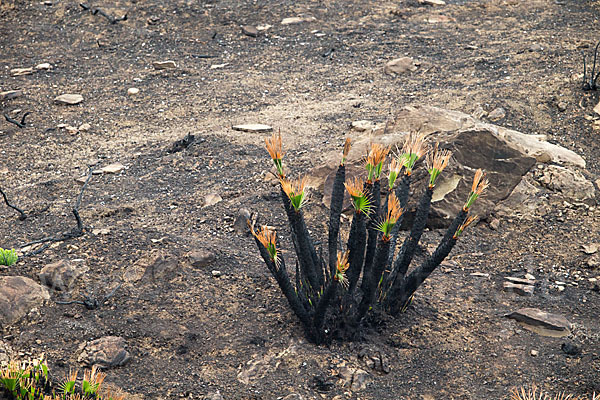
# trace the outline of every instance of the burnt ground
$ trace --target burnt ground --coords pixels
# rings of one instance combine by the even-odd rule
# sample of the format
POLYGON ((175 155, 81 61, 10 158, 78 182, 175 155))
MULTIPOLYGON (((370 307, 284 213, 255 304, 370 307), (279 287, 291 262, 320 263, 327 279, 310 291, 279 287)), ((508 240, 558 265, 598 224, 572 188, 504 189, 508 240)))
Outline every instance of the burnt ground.
MULTIPOLYGON (((259 212, 265 221, 285 232, 284 216, 273 187, 263 179, 271 164, 263 147, 264 134, 232 131, 232 124, 258 122, 280 129, 287 151, 285 163, 294 174, 321 163, 324 153, 340 148, 353 120, 385 121, 404 104, 426 104, 472 113, 479 104, 488 111, 502 106, 508 114, 498 123, 527 133, 547 134, 550 141, 575 151, 586 159, 589 180, 600 174, 600 143, 589 119, 599 93, 581 91, 582 51, 589 56, 600 35, 600 2, 580 0, 448 0, 445 6, 427 6, 415 1, 171 1, 145 0, 90 3, 117 17, 127 12, 127 20, 114 24, 81 8, 77 1, 53 0, 48 2, 0 0, 0 89, 23 89, 24 96, 0 102, 1 113, 32 111, 25 129, 0 121, 1 181, 13 201, 28 211, 40 211, 23 222, 9 208, 1 207, 0 244, 8 248, 71 229, 75 223, 70 210, 82 186, 77 181, 90 165, 124 164, 123 172, 94 176, 84 194, 80 212, 88 230, 82 238, 58 243, 41 254, 23 258, 14 267, 0 269, 2 275, 16 274, 36 278, 43 265, 63 259, 90 268, 71 290, 77 299, 89 289, 103 294, 158 253, 178 259, 178 267, 158 279, 126 282, 102 308, 90 311, 78 305, 45 304, 15 326, 3 327, 2 337, 21 355, 45 353, 52 370, 61 375, 77 364, 80 343, 109 334, 126 338, 133 361, 108 371, 108 381, 144 398, 200 398, 218 390, 227 399, 273 399, 297 392, 305 398, 418 399, 505 399, 512 387, 534 383, 553 393, 589 394, 600 391, 600 295, 589 278, 600 277, 600 270, 589 267, 580 245, 598 242, 599 209, 566 205, 558 194, 532 215, 501 221, 497 231, 484 222, 469 230, 451 255, 451 266, 437 272, 418 292, 411 307, 401 317, 367 333, 365 342, 317 347, 304 341, 300 326, 261 261, 251 239, 234 233, 231 226, 240 206, 259 212), (526 305, 565 315, 576 327, 568 338, 543 337, 528 331, 502 315, 526 305), (541 283, 531 298, 502 292, 503 276, 533 273, 541 283), (366 389, 355 391, 343 386, 337 377, 342 363, 370 371, 366 389), (417 71, 397 76, 383 74, 384 63, 406 54, 422 64, 417 71), (358 356, 365 349, 382 354, 391 371, 386 374, 369 369, 358 356), (217 257, 209 267, 193 268, 185 257, 191 250, 207 250, 217 257), (265 358, 262 368, 246 385, 236 378, 248 361, 265 358), (53 104, 54 97, 64 93, 81 93, 85 100, 75 107, 53 104), (53 69, 13 78, 9 69, 46 63, 53 69), (190 132, 198 139, 186 149, 170 154, 173 143, 190 132), (273 25, 254 39, 241 33, 240 25, 273 25), (281 19, 302 15, 316 18, 296 25, 280 25, 281 19), (582 354, 568 357, 560 348, 565 341, 579 346, 582 354), (88 122, 92 129, 77 133, 55 128, 61 123, 77 127, 88 122), (151 62, 175 60, 177 69, 156 71, 151 62), (223 201, 204 207, 204 197, 217 192, 223 201), (449 22, 428 23, 433 15, 449 16, 449 22), (551 282, 568 282, 565 292, 558 292, 551 282), (129 87, 141 89, 135 97, 126 95, 129 87), (221 270, 222 277, 213 277, 211 270, 221 270)), ((310 202, 311 226, 322 226, 320 201, 310 202)), ((433 243, 438 233, 430 232, 425 239, 433 243)))

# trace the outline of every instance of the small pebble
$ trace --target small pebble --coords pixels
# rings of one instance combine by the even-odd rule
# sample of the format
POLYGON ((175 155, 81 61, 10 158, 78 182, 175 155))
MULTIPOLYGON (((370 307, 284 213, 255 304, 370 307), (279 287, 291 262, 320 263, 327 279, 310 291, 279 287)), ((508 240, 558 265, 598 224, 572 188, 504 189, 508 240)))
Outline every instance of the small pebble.
POLYGON ((222 275, 221 271, 217 270, 212 270, 214 271, 211 271, 212 276, 215 277, 220 277, 222 275))
POLYGON ((140 90, 138 88, 132 87, 127 90, 128 95, 134 95, 138 94, 140 90))
POLYGON ((531 356, 536 357, 538 356, 539 352, 540 351, 535 350, 531 350, 530 352, 531 356))

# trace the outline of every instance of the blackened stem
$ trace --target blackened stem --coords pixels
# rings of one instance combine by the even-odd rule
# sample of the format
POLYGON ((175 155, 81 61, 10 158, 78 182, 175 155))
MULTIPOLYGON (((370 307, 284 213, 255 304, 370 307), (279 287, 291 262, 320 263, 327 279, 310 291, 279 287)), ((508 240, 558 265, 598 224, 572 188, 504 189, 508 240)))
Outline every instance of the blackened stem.
POLYGON ((376 180, 370 187, 371 192, 370 195, 372 202, 371 216, 367 224, 368 237, 363 272, 363 281, 361 288, 364 293, 365 287, 365 277, 370 274, 378 238, 380 232, 376 229, 377 219, 379 215, 381 206, 380 191, 380 181, 376 180))
POLYGON ((387 262, 390 245, 390 241, 383 238, 378 241, 376 249, 375 256, 371 271, 368 275, 363 276, 363 297, 359 306, 357 315, 356 324, 359 324, 375 300, 377 289, 379 282, 387 262))
POLYGON ((19 219, 20 220, 25 220, 27 217, 26 213, 21 209, 14 205, 10 203, 7 196, 4 191, 0 188, 0 193, 3 197, 5 204, 9 207, 15 210, 20 214, 19 219))
POLYGON ((313 324, 315 331, 315 336, 318 343, 322 334, 322 328, 325 318, 328 307, 335 295, 337 288, 338 282, 332 279, 327 286, 317 305, 313 319, 313 324))
POLYGON ((330 209, 330 214, 328 238, 328 251, 330 276, 334 276, 337 265, 338 237, 340 229, 340 218, 343 205, 344 193, 345 171, 345 165, 340 165, 336 173, 332 190, 330 209))
POLYGON ((276 280, 280 288, 294 312, 303 324, 306 330, 310 332, 311 323, 311 319, 309 314, 303 306, 292 285, 288 276, 283 257, 279 254, 278 259, 278 265, 271 258, 269 252, 255 236, 255 241, 259 249, 261 255, 270 272, 276 280))
POLYGON ((347 276, 349 283, 349 293, 352 293, 355 288, 363 266, 366 242, 366 225, 365 221, 366 215, 362 212, 355 212, 353 218, 347 247, 349 250, 349 267, 347 271, 347 276))
POLYGON ((402 310, 411 297, 419 287, 431 274, 447 256, 455 245, 457 240, 454 236, 457 230, 467 217, 468 212, 462 209, 448 228, 444 237, 432 255, 427 257, 425 261, 420 266, 416 268, 407 276, 403 279, 396 293, 396 297, 387 296, 391 304, 389 308, 391 314, 396 315, 402 310))

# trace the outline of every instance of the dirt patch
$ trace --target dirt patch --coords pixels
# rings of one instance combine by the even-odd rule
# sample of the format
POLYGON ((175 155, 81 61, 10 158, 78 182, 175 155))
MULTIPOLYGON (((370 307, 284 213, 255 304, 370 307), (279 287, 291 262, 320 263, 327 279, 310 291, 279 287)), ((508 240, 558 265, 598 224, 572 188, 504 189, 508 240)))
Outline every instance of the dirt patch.
MULTIPOLYGON (((450 262, 419 290, 411 307, 398 320, 386 320, 370 331, 365 343, 335 343, 325 348, 305 343, 301 329, 259 257, 251 239, 233 234, 233 222, 240 206, 257 212, 280 232, 287 232, 276 190, 263 177, 271 166, 262 144, 266 134, 232 131, 232 125, 262 123, 280 129, 287 151, 285 161, 293 176, 321 163, 326 153, 340 148, 353 120, 384 122, 403 104, 426 104, 471 113, 480 106, 488 113, 501 106, 507 114, 497 123, 526 133, 547 135, 549 140, 582 154, 587 162, 587 178, 593 181, 600 170, 600 143, 590 121, 599 93, 581 91, 582 51, 589 57, 599 34, 596 22, 600 8, 598 1, 449 1, 443 6, 428 6, 412 0, 390 2, 304 1, 237 2, 233 1, 120 1, 89 4, 114 17, 129 16, 115 24, 71 1, 0 1, 1 92, 21 89, 24 95, 0 101, 0 110, 18 121, 29 110, 24 129, 3 120, 0 125, 2 187, 20 207, 34 213, 24 221, 6 207, 0 220, 0 246, 11 247, 70 230, 76 224, 70 213, 89 165, 123 164, 122 172, 92 176, 79 213, 89 230, 84 237, 59 243, 0 272, 36 278, 44 265, 64 259, 84 264, 88 271, 67 294, 52 293, 52 299, 80 298, 89 291, 101 298, 123 280, 124 284, 103 306, 91 311, 80 305, 47 304, 16 325, 3 328, 3 340, 23 355, 44 353, 58 375, 77 365, 79 345, 104 336, 124 337, 132 360, 108 371, 108 381, 145 398, 199 398, 218 391, 227 399, 274 399, 294 392, 310 398, 415 399, 423 398, 504 399, 511 387, 534 382, 553 392, 564 390, 578 394, 600 392, 599 282, 600 272, 579 246, 598 242, 599 210, 565 204, 559 196, 550 198, 531 216, 501 220, 497 231, 481 222, 454 248, 450 262), (569 338, 548 338, 525 330, 503 315, 526 306, 564 315, 574 326, 569 338), (502 292, 503 277, 533 273, 539 283, 532 298, 502 292), (383 73, 386 62, 405 56, 413 59, 418 69, 397 75, 383 73), (208 267, 192 267, 186 255, 193 250, 211 251, 216 258, 208 267), (84 100, 76 105, 56 104, 53 99, 62 94, 80 94, 84 100), (253 37, 243 33, 241 26, 272 25, 253 37), (560 347, 567 341, 582 349, 578 356, 567 355, 560 347), (173 60, 177 67, 157 70, 152 62, 173 60), (175 142, 193 134, 193 142, 173 152, 175 142), (10 69, 32 67, 31 74, 11 76, 10 69), (206 207, 205 197, 215 194, 222 200, 206 207), (281 25, 282 19, 300 16, 300 23, 281 25), (51 69, 35 69, 41 63, 51 63, 51 69), (557 289, 556 281, 566 282, 564 292, 557 289), (172 261, 162 266, 156 255, 172 261)), ((319 233, 326 220, 317 193, 309 205, 310 224, 319 233)), ((424 245, 436 243, 441 233, 434 231, 425 234, 424 245)))

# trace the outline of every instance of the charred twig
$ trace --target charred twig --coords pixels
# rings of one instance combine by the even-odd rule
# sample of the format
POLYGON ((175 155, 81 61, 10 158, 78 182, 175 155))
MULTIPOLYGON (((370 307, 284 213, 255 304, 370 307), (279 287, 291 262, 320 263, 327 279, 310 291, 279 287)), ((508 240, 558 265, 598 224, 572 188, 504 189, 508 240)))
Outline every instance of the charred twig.
POLYGON ((32 113, 28 111, 29 112, 25 112, 22 117, 20 122, 12 118, 7 114, 4 114, 5 119, 10 123, 17 125, 19 128, 23 128, 26 126, 26 122, 25 120, 28 115, 32 113))
POLYGON ((100 300, 94 297, 92 293, 83 295, 83 300, 58 301, 55 301, 56 304, 65 305, 76 304, 83 305, 86 309, 91 310, 97 309, 104 305, 108 299, 114 295, 117 290, 121 287, 122 283, 119 283, 112 291, 104 296, 100 300))
POLYGON ((18 212, 19 212, 20 216, 19 215, 19 220, 25 220, 27 217, 26 213, 21 209, 14 205, 10 203, 7 196, 4 191, 0 188, 0 193, 4 199, 5 204, 9 207, 12 208, 18 212))
POLYGON ((90 7, 89 5, 82 3, 80 3, 80 7, 87 11, 89 10, 90 11, 92 15, 100 15, 106 18, 111 24, 115 24, 118 22, 127 20, 127 13, 125 14, 121 17, 114 17, 108 14, 104 11, 101 9, 94 7, 90 7))
POLYGON ((43 243, 44 245, 33 251, 27 253, 22 256, 23 257, 39 254, 46 250, 50 245, 52 243, 65 241, 83 236, 85 227, 79 214, 79 209, 82 199, 83 194, 92 176, 93 169, 90 167, 87 177, 78 196, 77 200, 72 212, 76 220, 77 226, 73 228, 69 232, 65 232, 58 236, 54 236, 40 239, 29 242, 21 246, 21 248, 25 248, 25 247, 43 243))
POLYGON ((593 63, 591 73, 588 80, 587 78, 586 57, 584 52, 583 57, 583 64, 584 68, 582 89, 586 91, 595 91, 598 87, 596 82, 600 75, 600 69, 596 75, 596 65, 598 49, 600 45, 600 40, 596 45, 594 49, 593 58, 593 63))

